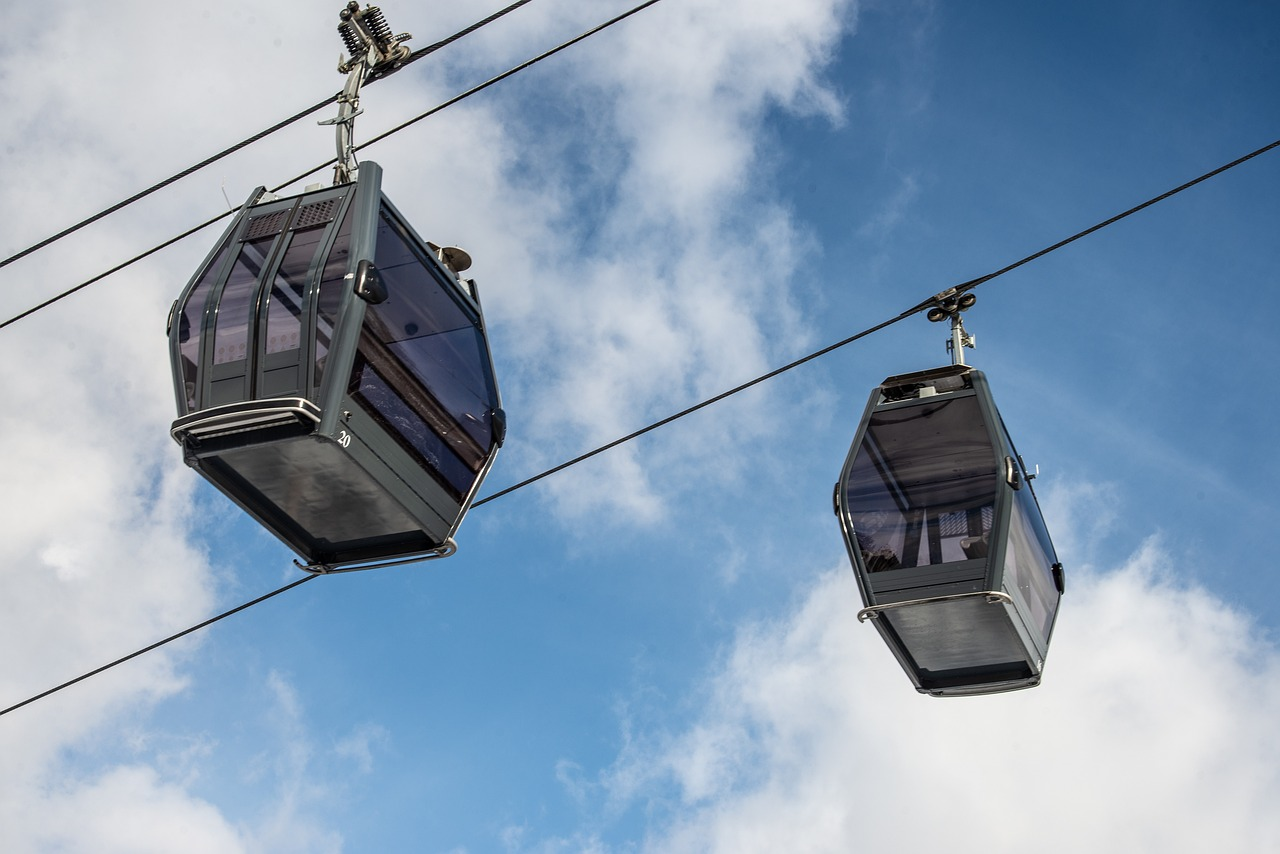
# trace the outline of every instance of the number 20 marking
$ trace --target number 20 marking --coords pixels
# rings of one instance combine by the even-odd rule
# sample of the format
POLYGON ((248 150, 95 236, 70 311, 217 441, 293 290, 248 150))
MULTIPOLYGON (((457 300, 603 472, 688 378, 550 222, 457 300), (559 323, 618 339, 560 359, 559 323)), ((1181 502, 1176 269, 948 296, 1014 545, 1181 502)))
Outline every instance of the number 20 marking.
POLYGON ((345 449, 349 447, 352 437, 346 430, 340 430, 337 439, 338 444, 345 449))

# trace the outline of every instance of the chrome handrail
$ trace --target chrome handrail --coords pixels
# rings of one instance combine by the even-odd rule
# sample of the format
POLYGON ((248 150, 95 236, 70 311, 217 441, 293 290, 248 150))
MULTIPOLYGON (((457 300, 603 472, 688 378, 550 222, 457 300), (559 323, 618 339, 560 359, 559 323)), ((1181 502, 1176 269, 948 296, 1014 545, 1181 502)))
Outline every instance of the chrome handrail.
POLYGON ((979 591, 967 593, 956 594, 897 602, 867 607, 858 612, 857 617, 859 622, 878 618, 881 612, 906 607, 976 597, 985 597, 988 603, 1013 605, 1013 600, 1008 594, 998 591, 979 591))
POLYGON ((423 554, 411 557, 351 566, 334 566, 322 563, 303 564, 295 559, 293 564, 302 570, 319 575, 325 575, 374 569, 420 562, 452 556, 458 550, 455 542, 451 537, 446 539, 442 545, 423 554))

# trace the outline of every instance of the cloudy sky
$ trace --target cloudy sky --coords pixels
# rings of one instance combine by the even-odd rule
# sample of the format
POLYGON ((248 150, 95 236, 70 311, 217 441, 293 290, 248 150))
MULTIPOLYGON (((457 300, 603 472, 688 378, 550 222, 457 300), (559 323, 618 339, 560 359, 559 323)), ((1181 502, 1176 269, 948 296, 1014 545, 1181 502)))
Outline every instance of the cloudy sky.
MULTIPOLYGON (((1280 849, 1280 684, 1276 406, 1269 375, 1280 242, 1280 149, 981 287, 967 321, 1009 428, 1031 464, 1068 583, 1042 687, 1000 696, 937 700, 917 695, 873 630, 853 619, 860 604, 829 498, 870 389, 887 375, 946 363, 942 327, 912 319, 471 513, 449 561, 318 579, 188 638, 0 718, 0 847, 7 851, 823 852, 948 847, 951 851, 1255 851, 1280 849)), ((428 240, 466 247, 483 290, 510 433, 485 495, 890 317, 949 286, 993 271, 1280 137, 1280 12, 1269 2, 930 3, 838 0, 664 0, 622 24, 362 152, 385 168, 385 190, 428 240)), ((0 707, 5 707, 299 577, 290 553, 186 468, 167 432, 175 413, 163 332, 168 308, 217 237, 210 229, 0 331, 0 648, 0 707)), ((337 91, 337 2, 46 2, 8 9, 0 49, 5 106, 0 257, 15 252, 337 91)), ((333 156, 327 110, 0 271, 2 320, 333 156)), ((632 6, 616 0, 539 0, 365 91, 355 135, 362 141, 632 6)), ((502 0, 383 6, 392 26, 425 47, 498 9, 502 0)))

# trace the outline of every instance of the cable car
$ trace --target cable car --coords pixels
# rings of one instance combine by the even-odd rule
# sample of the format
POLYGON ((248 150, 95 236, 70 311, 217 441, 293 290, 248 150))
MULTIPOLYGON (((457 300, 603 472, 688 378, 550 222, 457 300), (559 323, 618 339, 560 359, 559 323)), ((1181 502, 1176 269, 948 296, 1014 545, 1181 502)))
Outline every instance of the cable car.
MULTIPOLYGON (((962 363, 954 365, 886 378, 872 393, 835 489, 835 505, 864 606, 857 619, 873 623, 919 692, 937 696, 984 694, 1031 687, 1039 683, 1065 581, 1027 472, 1002 421, 983 373, 962 363)), ((959 317, 952 301, 954 331, 959 317)), ((954 351, 959 352, 963 338, 956 337, 954 351)))
POLYGON ((173 307, 169 322, 169 342, 178 412, 171 431, 189 465, 298 554, 311 572, 343 571, 453 554, 455 533, 504 440, 505 426, 476 283, 459 275, 471 264, 465 252, 424 242, 382 191, 382 168, 366 160, 354 180, 282 199, 255 189, 173 307))

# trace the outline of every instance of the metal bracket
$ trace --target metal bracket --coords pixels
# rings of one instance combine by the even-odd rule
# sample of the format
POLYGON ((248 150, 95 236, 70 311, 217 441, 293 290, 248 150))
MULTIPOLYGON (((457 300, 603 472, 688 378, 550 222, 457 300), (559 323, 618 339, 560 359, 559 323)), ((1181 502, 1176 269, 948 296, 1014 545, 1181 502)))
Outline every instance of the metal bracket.
POLYGON ((947 350, 952 355, 952 365, 965 365, 963 350, 966 347, 973 349, 976 345, 976 338, 964 329, 961 313, 972 307, 976 302, 976 296, 971 293, 960 293, 955 287, 936 295, 932 300, 934 307, 929 309, 926 317, 932 322, 938 322, 950 318, 951 328, 951 335, 947 343, 947 350))
POLYGON ((985 597, 988 604, 998 604, 1013 605, 1013 600, 1008 594, 998 591, 981 591, 977 592, 957 594, 891 603, 864 608, 857 613, 858 622, 879 618, 881 612, 900 608, 977 597, 985 597))
POLYGON ((405 44, 412 37, 409 33, 393 34, 379 8, 369 5, 361 12, 358 1, 352 0, 340 13, 341 24, 337 27, 350 56, 339 60, 338 71, 348 76, 343 91, 338 97, 339 113, 335 118, 319 121, 319 125, 335 125, 336 131, 337 163, 335 167, 334 185, 354 181, 358 171, 354 142, 354 119, 363 112, 359 107, 360 87, 369 80, 385 76, 400 68, 412 53, 405 44))

